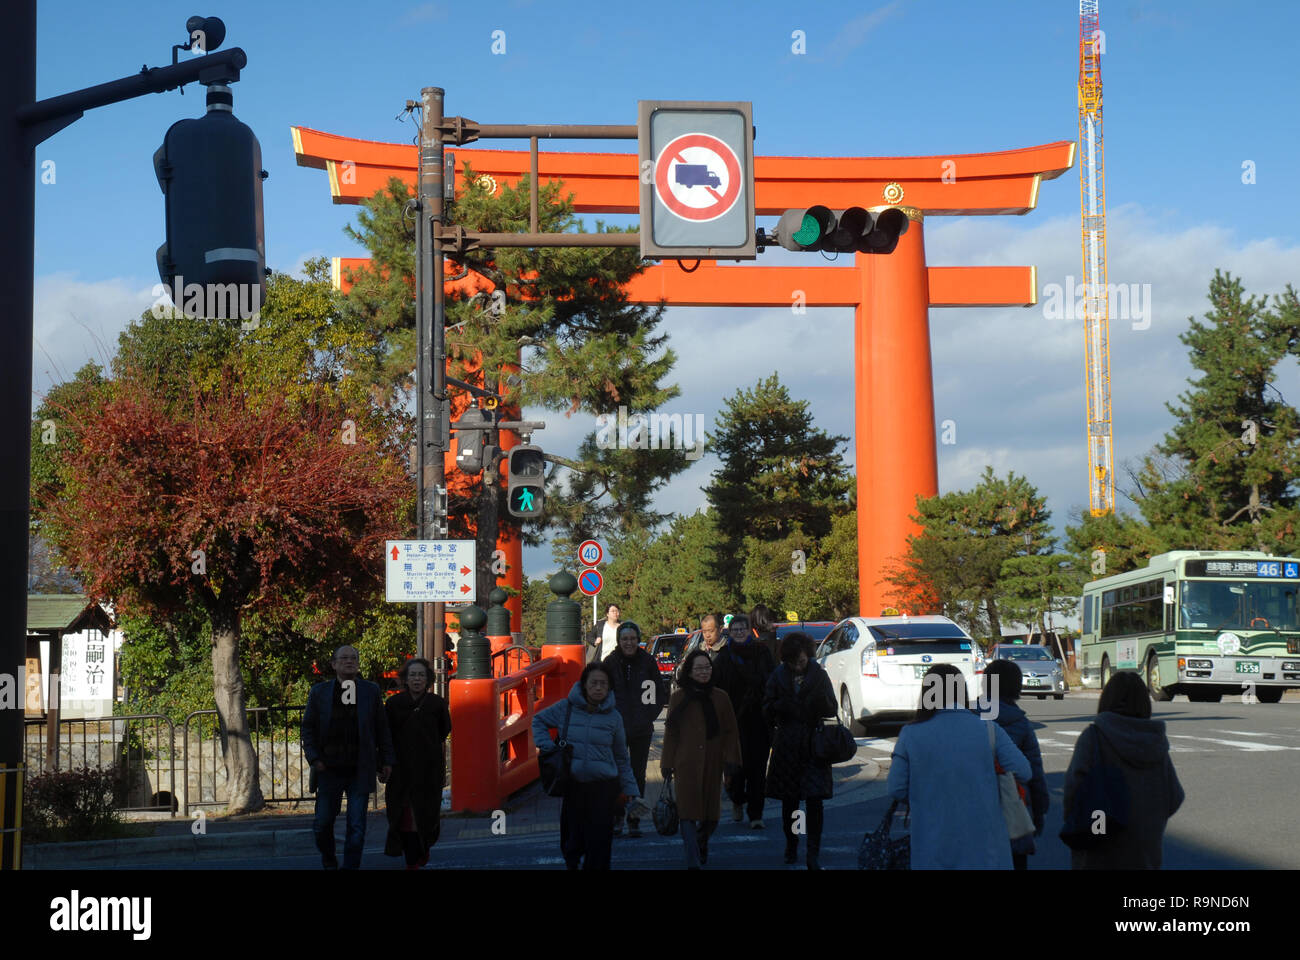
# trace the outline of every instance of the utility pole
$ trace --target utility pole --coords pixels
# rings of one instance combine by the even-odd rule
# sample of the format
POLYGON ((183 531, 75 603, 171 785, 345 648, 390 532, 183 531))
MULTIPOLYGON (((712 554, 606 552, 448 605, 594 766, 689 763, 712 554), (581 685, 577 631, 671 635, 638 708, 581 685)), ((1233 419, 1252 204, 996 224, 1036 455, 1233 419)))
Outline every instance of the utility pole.
MULTIPOLYGON (((449 446, 449 417, 445 378, 445 296, 443 274, 443 246, 439 231, 444 215, 444 148, 440 130, 444 114, 444 89, 430 86, 421 90, 421 113, 417 199, 417 321, 419 353, 416 377, 419 429, 417 466, 419 539, 427 540, 447 537, 447 504, 445 482, 445 455, 449 446)), ((445 604, 420 604, 417 609, 418 649, 433 664, 439 693, 446 695, 445 662, 445 604)))
POLYGON ((0 688, 19 699, 13 706, 0 698, 0 870, 20 867, 20 821, 25 755, 24 722, 25 689, 14 689, 5 682, 24 675, 26 647, 27 546, 29 539, 32 320, 34 280, 35 147, 83 116, 85 111, 196 82, 209 87, 237 82, 248 58, 239 47, 209 54, 225 38, 225 27, 218 18, 191 17, 185 25, 189 43, 174 46, 172 66, 142 69, 139 73, 36 102, 36 0, 8 0, 0 52, 0 181, 7 187, 0 202, 0 259, 8 271, 8 282, 0 286, 0 314, 9 320, 8 348, 0 362, 0 460, 6 467, 0 474, 0 640, 0 688), (178 64, 176 51, 194 49, 197 43, 206 55, 178 64))

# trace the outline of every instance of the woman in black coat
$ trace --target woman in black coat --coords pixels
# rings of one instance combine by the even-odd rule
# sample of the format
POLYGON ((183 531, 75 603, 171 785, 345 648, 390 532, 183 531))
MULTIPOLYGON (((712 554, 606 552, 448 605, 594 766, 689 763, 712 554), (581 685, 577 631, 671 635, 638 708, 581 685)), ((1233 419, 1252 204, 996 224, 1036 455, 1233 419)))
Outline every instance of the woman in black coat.
POLYGON ((389 827, 384 854, 391 856, 404 855, 408 871, 418 869, 427 863, 430 849, 438 840, 445 767, 444 744, 451 731, 451 722, 446 702, 440 696, 427 691, 433 672, 424 658, 414 658, 406 661, 398 674, 403 690, 386 701, 385 708, 397 758, 397 762, 387 785, 386 800, 389 827))
POLYGON ((782 662, 769 679, 763 706, 764 717, 775 726, 770 765, 766 780, 767 797, 781 799, 783 808, 782 824, 786 840, 785 863, 794 864, 797 858, 798 834, 794 829, 800 801, 804 801, 806 811, 807 865, 810 870, 820 869, 819 858, 824 815, 823 800, 832 797, 832 774, 830 765, 820 764, 812 757, 811 740, 822 718, 836 716, 836 702, 829 678, 823 669, 811 659, 814 648, 812 639, 802 632, 792 632, 785 637, 781 645, 782 662))

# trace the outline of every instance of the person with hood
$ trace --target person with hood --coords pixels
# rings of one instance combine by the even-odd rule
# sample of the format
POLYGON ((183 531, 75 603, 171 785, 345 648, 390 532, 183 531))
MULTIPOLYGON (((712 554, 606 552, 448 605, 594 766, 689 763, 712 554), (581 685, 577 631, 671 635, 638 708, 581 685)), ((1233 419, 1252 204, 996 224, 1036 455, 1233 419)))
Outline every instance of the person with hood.
POLYGON ((561 847, 568 869, 609 870, 616 809, 625 807, 629 799, 641 797, 630 764, 622 718, 616 709, 610 673, 602 663, 589 663, 565 700, 536 713, 531 724, 535 744, 547 744, 551 739, 548 728, 566 732, 566 741, 573 747, 571 779, 563 797, 561 812, 561 847))
POLYGON ((776 667, 767 645, 755 641, 747 616, 739 614, 732 617, 727 646, 714 660, 714 683, 729 696, 739 727, 742 758, 742 767, 731 779, 729 791, 733 806, 733 820, 742 821, 748 813, 751 829, 762 829, 765 798, 765 776, 770 746, 770 728, 763 714, 762 705, 768 679, 776 667))
POLYGON ((986 667, 985 674, 987 710, 986 719, 995 720, 1029 762, 1031 770, 1025 801, 1035 828, 1034 834, 1010 840, 1013 865, 1016 870, 1027 869, 1027 856, 1036 852, 1035 837, 1041 837, 1050 800, 1038 741, 1026 714, 1017 704, 1022 692, 1022 673, 1015 663, 1005 660, 995 660, 986 667))
POLYGON ((404 663, 398 675, 402 690, 386 700, 385 707, 397 760, 387 785, 386 803, 389 828, 385 849, 387 856, 404 855, 407 869, 417 869, 428 863, 429 851, 439 837, 442 794, 445 776, 445 743, 451 731, 451 722, 446 701, 429 690, 433 675, 429 662, 423 658, 411 658, 404 663))
POLYGON ((725 773, 738 769, 742 760, 738 727, 728 696, 712 684, 713 665, 705 649, 695 649, 685 658, 679 687, 669 701, 661 754, 661 772, 664 778, 673 777, 687 868, 697 869, 708 861, 708 838, 720 820, 722 780, 725 773))
POLYGON ((1159 869, 1162 865, 1163 839, 1168 819, 1176 813, 1186 796, 1173 767, 1164 721, 1151 719, 1151 698, 1141 677, 1136 672, 1116 672, 1100 695, 1096 720, 1080 733, 1064 781, 1064 812, 1069 823, 1080 782, 1099 762, 1120 769, 1127 795, 1127 823, 1096 848, 1072 851, 1072 869, 1159 869))
MULTIPOLYGON (((641 637, 638 625, 629 620, 619 625, 616 648, 602 661, 611 677, 616 709, 622 718, 633 772, 640 794, 644 796, 646 771, 655 722, 668 700, 666 686, 655 659, 639 646, 641 637)), ((640 838, 639 820, 630 813, 627 818, 628 837, 640 838)), ((622 835, 622 819, 615 817, 614 836, 622 835)))
POLYGON ((807 832, 806 864, 809 870, 820 869, 819 857, 824 816, 823 801, 832 797, 832 773, 830 764, 817 763, 812 754, 812 738, 823 717, 835 717, 838 708, 827 672, 811 659, 815 644, 805 632, 791 632, 781 641, 781 663, 768 679, 763 707, 764 716, 774 727, 770 765, 766 778, 766 795, 782 802, 782 828, 785 835, 785 864, 795 864, 797 857, 799 832, 807 832), (806 830, 796 832, 795 823, 801 800, 805 804, 806 830))
POLYGON ((910 869, 1012 869, 1010 841, 1002 810, 994 760, 1023 783, 1031 777, 1030 764, 999 725, 982 720, 967 707, 966 677, 953 664, 935 664, 923 676, 917 719, 900 730, 887 780, 887 791, 894 799, 911 804, 910 869))

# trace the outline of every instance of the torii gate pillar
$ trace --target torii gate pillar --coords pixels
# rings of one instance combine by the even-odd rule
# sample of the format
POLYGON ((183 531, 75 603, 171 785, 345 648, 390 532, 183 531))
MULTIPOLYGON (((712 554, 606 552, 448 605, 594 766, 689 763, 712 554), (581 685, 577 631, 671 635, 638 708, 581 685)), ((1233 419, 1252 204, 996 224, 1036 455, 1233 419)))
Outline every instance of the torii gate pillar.
POLYGON ((937 495, 937 464, 928 313, 930 296, 921 211, 906 208, 910 223, 892 255, 855 254, 863 289, 855 314, 855 370, 857 509, 860 611, 863 616, 879 616, 891 587, 876 580, 873 571, 887 571, 896 562, 899 549, 915 531, 916 498, 937 495))

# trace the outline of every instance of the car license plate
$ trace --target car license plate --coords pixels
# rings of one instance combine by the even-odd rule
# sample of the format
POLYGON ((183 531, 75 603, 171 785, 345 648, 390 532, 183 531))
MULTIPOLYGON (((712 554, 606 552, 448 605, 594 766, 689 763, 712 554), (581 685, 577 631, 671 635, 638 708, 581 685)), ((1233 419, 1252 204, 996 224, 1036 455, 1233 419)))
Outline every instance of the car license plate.
POLYGON ((1039 686, 1041 681, 1036 678, 1026 678, 1023 683, 1027 686, 1039 686))
POLYGON ((1260 664, 1255 661, 1237 661, 1235 669, 1237 674, 1259 674, 1261 670, 1260 664))
POLYGON ((920 679, 924 677, 927 671, 930 669, 930 665, 914 665, 914 675, 916 679, 920 679))

